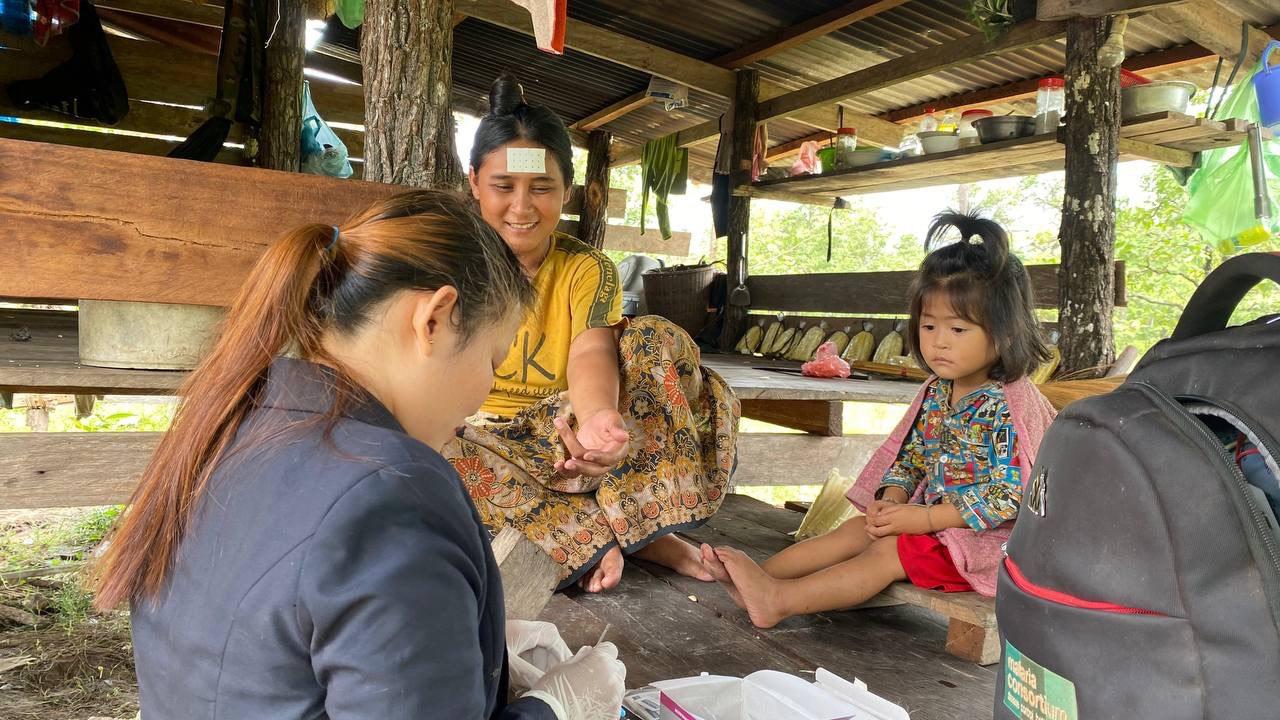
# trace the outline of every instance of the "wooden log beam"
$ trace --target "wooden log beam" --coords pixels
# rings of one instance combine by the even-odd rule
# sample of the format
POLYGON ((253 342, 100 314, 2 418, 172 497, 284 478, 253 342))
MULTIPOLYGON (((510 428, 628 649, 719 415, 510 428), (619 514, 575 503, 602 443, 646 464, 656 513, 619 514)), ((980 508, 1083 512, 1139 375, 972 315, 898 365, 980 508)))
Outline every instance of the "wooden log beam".
POLYGON ((180 0, 98 0, 95 4, 100 10, 109 8, 134 13, 218 27, 222 25, 225 10, 221 4, 204 0, 197 0, 191 3, 180 0))
POLYGON ((1157 10, 1153 13, 1156 18, 1186 34, 1190 39, 1221 57, 1234 62, 1241 52, 1242 28, 1247 28, 1247 51, 1242 67, 1249 70, 1256 65, 1270 39, 1266 32, 1250 25, 1237 13, 1221 5, 1215 0, 1193 0, 1185 4, 1171 6, 1157 10))
POLYGON ((1067 28, 1063 23, 1043 23, 1028 21, 1015 26, 992 41, 979 33, 881 63, 810 87, 760 102, 758 121, 788 116, 799 111, 825 106, 838 101, 865 94, 987 57, 1036 46, 1059 39, 1067 28))
POLYGON ((816 38, 824 36, 834 31, 904 4, 908 0, 854 0, 803 21, 767 34, 724 55, 718 57, 712 62, 723 67, 737 69, 767 58, 816 38))
POLYGON ((652 104, 657 99, 652 97, 645 91, 641 91, 607 106, 574 123, 570 127, 582 131, 591 131, 634 111, 652 104))
POLYGON ((1116 170, 1120 149, 1120 89, 1118 68, 1103 68, 1097 61, 1097 52, 1109 35, 1109 18, 1069 20, 1066 69, 1065 174, 1064 200, 1059 238, 1061 254, 1059 321, 1062 336, 1059 343, 1063 372, 1078 372, 1109 365, 1114 359, 1113 319, 1116 282, 1111 269, 1115 260, 1116 170))
POLYGON ((815 400, 753 400, 745 399, 741 401, 742 416, 820 436, 834 437, 843 435, 843 404, 838 402, 815 400))
MULTIPOLYGON (((730 160, 730 187, 749 187, 752 181, 753 149, 758 107, 759 80, 757 71, 749 69, 737 70, 737 90, 733 102, 730 160)), ((727 261, 727 277, 731 298, 738 283, 745 284, 748 276, 747 248, 750 220, 750 197, 731 195, 728 206, 727 261)), ((730 349, 745 329, 749 302, 726 302, 719 345, 723 349, 730 349)))
POLYGON ((1055 21, 1083 17, 1093 18, 1121 14, 1132 14, 1144 12, 1182 2, 1187 0, 1039 0, 1037 7, 1036 18, 1041 21, 1055 21))
POLYGON ((259 135, 260 148, 257 162, 264 168, 298 173, 301 166, 301 143, 303 68, 306 52, 305 48, 306 20, 304 6, 296 1, 280 4, 272 41, 266 49, 262 124, 259 135))
POLYGON ((611 134, 604 130, 597 129, 590 132, 588 144, 588 152, 582 205, 580 214, 578 239, 598 249, 603 248, 607 226, 607 217, 609 201, 609 152, 611 141, 611 134))
POLYGON ((166 18, 103 7, 97 10, 103 23, 130 33, 174 47, 213 56, 218 56, 221 37, 220 27, 175 20, 166 18))

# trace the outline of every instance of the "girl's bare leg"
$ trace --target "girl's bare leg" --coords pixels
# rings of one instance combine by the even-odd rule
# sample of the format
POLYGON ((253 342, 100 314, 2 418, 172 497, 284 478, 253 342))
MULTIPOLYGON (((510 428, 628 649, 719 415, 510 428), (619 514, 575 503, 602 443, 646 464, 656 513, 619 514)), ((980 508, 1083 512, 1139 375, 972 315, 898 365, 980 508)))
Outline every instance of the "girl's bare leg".
POLYGON ((778 579, 790 579, 803 577, 851 559, 866 550, 871 545, 871 539, 866 532, 866 516, 859 516, 850 519, 830 532, 792 545, 770 558, 761 566, 765 572, 778 579))
POLYGON ((713 552, 722 565, 725 580, 716 571, 712 573, 723 583, 736 604, 746 610, 753 624, 761 628, 771 627, 789 616, 849 608, 866 601, 895 581, 907 579, 898 557, 895 536, 872 541, 866 551, 852 558, 800 578, 780 579, 773 577, 738 549, 724 547, 716 548, 713 552))

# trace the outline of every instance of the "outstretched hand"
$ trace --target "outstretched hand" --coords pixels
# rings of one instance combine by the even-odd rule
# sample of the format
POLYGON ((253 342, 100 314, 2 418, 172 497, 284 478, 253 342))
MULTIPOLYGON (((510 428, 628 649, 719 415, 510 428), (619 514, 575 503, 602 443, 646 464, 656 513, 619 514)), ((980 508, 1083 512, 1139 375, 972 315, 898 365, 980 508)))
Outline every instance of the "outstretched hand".
POLYGON ((608 474, 627 454, 630 438, 620 413, 615 410, 601 409, 584 418, 579 416, 576 433, 565 417, 557 417, 553 422, 569 456, 555 464, 556 471, 565 478, 574 478, 582 475, 593 477, 608 474))

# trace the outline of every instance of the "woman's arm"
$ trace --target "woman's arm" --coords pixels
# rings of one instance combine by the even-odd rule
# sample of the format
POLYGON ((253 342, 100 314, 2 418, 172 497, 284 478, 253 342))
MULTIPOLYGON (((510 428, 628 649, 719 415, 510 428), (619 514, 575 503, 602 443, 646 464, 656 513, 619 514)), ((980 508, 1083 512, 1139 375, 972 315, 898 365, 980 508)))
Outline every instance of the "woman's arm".
POLYGON ((597 476, 611 471, 627 454, 629 436, 618 409, 620 382, 618 347, 614 330, 606 327, 585 329, 571 343, 567 369, 568 395, 577 426, 575 431, 564 419, 557 420, 557 427, 569 453, 569 457, 555 465, 558 472, 569 477, 580 475, 597 476))
MULTIPOLYGON (((410 463, 372 473, 353 487, 334 505, 316 531, 299 572, 298 620, 311 640, 310 655, 316 679, 326 690, 325 711, 333 720, 416 720, 424 717, 483 718, 503 666, 504 654, 486 658, 481 637, 504 638, 503 627, 482 628, 479 601, 486 573, 479 529, 461 503, 425 502, 422 485, 456 481, 431 464, 410 463)), ((531 699, 496 716, 551 720, 556 716, 545 703, 531 699)))

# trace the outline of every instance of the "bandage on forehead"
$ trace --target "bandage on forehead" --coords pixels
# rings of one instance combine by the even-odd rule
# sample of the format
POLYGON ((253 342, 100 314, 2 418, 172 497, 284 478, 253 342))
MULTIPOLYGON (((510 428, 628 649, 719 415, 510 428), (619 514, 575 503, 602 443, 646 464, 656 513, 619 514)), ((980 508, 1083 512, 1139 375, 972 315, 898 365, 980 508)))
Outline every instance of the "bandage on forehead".
POLYGON ((542 148, 507 148, 507 172, 512 173, 523 173, 546 174, 546 150, 542 148))

